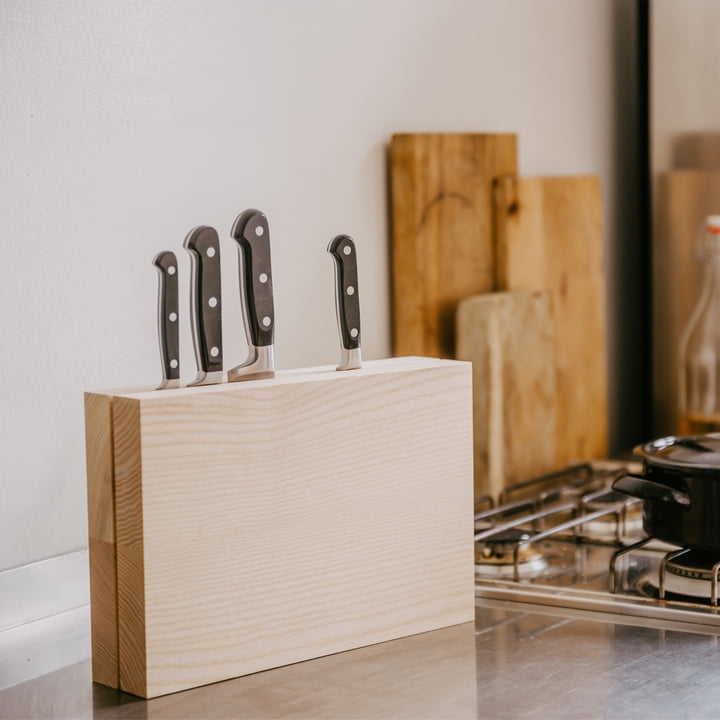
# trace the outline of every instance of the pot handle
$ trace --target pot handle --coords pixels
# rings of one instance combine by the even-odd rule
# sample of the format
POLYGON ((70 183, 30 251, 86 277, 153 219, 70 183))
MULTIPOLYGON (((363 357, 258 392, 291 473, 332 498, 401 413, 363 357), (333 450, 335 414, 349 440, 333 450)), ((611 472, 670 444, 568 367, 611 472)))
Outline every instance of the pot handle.
POLYGON ((613 483, 613 489, 626 494, 645 500, 663 502, 688 507, 690 506, 690 499, 688 493, 648 479, 642 476, 627 473, 617 478, 613 483))

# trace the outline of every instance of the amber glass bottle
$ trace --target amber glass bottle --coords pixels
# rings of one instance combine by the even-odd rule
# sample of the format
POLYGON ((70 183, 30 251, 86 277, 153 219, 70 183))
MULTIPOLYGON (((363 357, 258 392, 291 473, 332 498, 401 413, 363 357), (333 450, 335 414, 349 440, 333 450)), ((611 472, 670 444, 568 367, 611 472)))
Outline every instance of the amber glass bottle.
POLYGON ((679 400, 680 434, 688 435, 720 431, 720 215, 706 217, 698 248, 698 257, 704 266, 703 279, 699 300, 681 337, 679 364, 679 400))

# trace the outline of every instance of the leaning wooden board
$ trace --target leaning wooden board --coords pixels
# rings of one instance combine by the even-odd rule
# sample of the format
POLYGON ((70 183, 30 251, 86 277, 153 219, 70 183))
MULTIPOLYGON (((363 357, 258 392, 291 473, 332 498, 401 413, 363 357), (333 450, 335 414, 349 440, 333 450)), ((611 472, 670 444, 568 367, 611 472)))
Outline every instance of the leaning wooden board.
POLYGON ((602 207, 600 181, 596 176, 573 177, 503 178, 496 183, 494 196, 497 237, 497 289, 526 289, 547 290, 551 293, 554 319, 557 414, 556 463, 561 466, 575 460, 607 457, 608 428, 605 278, 603 256, 602 207))
POLYGON ((457 324, 457 359, 472 361, 473 370, 474 470, 476 499, 489 495, 495 498, 509 485, 525 481, 555 469, 556 397, 556 381, 554 355, 554 330, 550 295, 547 291, 518 290, 507 292, 488 293, 463 300, 458 307, 457 324))
POLYGON ((706 215, 720 214, 720 171, 700 170, 677 170, 661 174, 658 178, 656 190, 656 212, 653 239, 653 293, 652 306, 653 366, 653 404, 654 434, 658 436, 674 434, 679 431, 678 405, 679 357, 680 336, 699 297, 702 274, 702 266, 697 257, 698 232, 706 215))
POLYGON ((273 379, 170 390, 90 394, 86 397, 90 523, 91 547, 93 679, 146 698, 248 673, 471 620, 474 613, 472 530, 472 435, 471 368, 469 363, 423 358, 396 358, 365 363, 362 369, 337 373, 334 366, 281 372, 273 379), (421 577, 422 593, 408 592, 421 577))
POLYGON ((393 345, 395 355, 455 356, 455 315, 458 302, 466 297, 493 290, 494 278, 492 183, 496 177, 517 172, 517 137, 512 134, 401 134, 393 136, 391 144, 393 326, 393 345))

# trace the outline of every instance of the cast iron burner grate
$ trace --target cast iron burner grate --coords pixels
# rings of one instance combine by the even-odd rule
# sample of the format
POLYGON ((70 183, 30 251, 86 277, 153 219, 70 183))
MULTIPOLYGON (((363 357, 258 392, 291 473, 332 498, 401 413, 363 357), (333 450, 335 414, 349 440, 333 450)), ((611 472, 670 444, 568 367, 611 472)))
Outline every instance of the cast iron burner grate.
POLYGON ((496 507, 490 498, 482 498, 478 504, 488 504, 490 508, 475 514, 476 574, 511 576, 515 582, 529 575, 536 576, 548 568, 548 562, 542 562, 541 544, 553 538, 571 539, 577 543, 590 542, 619 544, 633 532, 637 532, 638 509, 642 502, 613 492, 609 487, 620 470, 608 471, 594 470, 590 464, 581 464, 507 488, 500 494, 500 504, 496 507), (509 499, 518 495, 518 501, 509 499))
POLYGON ((642 500, 612 491, 613 481, 622 474, 641 472, 640 463, 601 461, 576 465, 505 489, 497 499, 484 497, 475 504, 475 590, 478 606, 502 608, 513 602, 520 608, 544 607, 552 614, 560 609, 599 615, 597 619, 638 617, 649 623, 720 635, 720 554, 700 553, 645 536, 642 526, 642 500))

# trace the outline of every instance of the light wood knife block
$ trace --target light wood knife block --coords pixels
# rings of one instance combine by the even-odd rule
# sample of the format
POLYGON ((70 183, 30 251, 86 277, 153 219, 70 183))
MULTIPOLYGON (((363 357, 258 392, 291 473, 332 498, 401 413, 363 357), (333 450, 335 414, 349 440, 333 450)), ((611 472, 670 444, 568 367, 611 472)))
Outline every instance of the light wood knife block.
POLYGON ((272 379, 173 390, 85 394, 90 547, 93 677, 97 682, 148 698, 295 662, 473 620, 473 456, 471 364, 423 358, 397 358, 366 363, 362 369, 339 373, 332 367, 280 372, 272 379))

